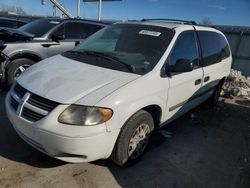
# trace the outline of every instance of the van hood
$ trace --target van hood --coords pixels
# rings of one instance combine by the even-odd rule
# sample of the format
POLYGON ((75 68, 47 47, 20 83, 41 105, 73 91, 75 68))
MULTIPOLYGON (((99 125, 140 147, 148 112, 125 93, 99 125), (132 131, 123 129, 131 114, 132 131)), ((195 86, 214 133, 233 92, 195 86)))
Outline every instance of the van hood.
POLYGON ((121 87, 126 84, 134 80, 140 76, 140 75, 118 71, 100 67, 91 65, 73 60, 67 58, 59 55, 46 59, 32 66, 28 69, 18 78, 17 82, 23 87, 29 91, 38 95, 45 98, 64 104, 72 104, 72 103, 84 105, 95 105, 99 101, 108 95, 121 87), (88 95, 88 97, 93 95, 88 103, 89 104, 81 104, 81 99, 88 95))

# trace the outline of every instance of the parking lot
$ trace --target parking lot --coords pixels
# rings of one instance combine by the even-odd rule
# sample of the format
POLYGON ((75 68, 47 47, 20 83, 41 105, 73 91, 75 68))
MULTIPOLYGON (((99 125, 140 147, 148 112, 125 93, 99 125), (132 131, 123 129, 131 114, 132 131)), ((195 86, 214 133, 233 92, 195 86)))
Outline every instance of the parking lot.
POLYGON ((173 132, 173 136, 170 138, 163 137, 160 131, 155 132, 151 141, 150 147, 142 160, 134 166, 125 168, 118 167, 109 160, 102 160, 90 163, 74 164, 70 164, 64 163, 49 157, 35 150, 19 138, 13 129, 5 114, 4 105, 4 98, 6 91, 0 91, 0 183, 0 187, 86 187, 221 187, 230 187, 245 188, 250 186, 250 169, 249 146, 250 106, 248 102, 239 99, 222 102, 215 108, 211 108, 204 104, 183 117, 167 126, 163 131, 168 131, 173 132))

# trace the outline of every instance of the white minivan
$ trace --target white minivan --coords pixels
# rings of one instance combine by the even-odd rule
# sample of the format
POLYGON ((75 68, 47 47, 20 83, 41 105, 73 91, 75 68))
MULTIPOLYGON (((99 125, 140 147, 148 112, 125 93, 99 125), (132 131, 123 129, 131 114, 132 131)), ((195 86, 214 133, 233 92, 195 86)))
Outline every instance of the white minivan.
POLYGON ((149 141, 150 133, 154 130, 181 116, 186 112, 209 99, 212 104, 217 104, 223 82, 230 72, 232 57, 228 43, 224 35, 219 31, 210 27, 200 26, 192 22, 165 20, 143 20, 118 23, 101 30, 71 51, 44 60, 25 71, 13 85, 6 98, 6 108, 7 114, 17 133, 29 144, 40 151, 48 155, 67 162, 87 162, 110 157, 117 164, 121 166, 137 161, 144 153, 149 141))

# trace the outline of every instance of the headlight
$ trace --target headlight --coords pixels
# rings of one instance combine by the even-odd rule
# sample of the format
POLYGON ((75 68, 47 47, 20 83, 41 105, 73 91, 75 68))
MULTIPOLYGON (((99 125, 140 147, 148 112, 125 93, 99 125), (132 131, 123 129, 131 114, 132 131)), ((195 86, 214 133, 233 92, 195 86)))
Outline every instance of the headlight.
POLYGON ((98 107, 90 107, 78 105, 70 105, 68 108, 61 113, 58 119, 59 122, 65 124, 81 126, 90 126, 97 125, 103 123, 107 121, 112 117, 113 113, 111 109, 98 107))

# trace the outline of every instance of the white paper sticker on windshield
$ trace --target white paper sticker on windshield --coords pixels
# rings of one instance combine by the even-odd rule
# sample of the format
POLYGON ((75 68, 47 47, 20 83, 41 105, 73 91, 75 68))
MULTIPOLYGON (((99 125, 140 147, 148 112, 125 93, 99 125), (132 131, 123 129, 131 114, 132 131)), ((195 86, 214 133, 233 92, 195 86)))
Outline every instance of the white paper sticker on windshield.
POLYGON ((146 30, 142 30, 138 33, 140 34, 153 36, 158 37, 162 34, 159 32, 146 30))
POLYGON ((55 24, 59 24, 61 22, 55 21, 51 21, 48 23, 55 24))

